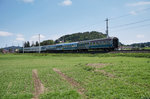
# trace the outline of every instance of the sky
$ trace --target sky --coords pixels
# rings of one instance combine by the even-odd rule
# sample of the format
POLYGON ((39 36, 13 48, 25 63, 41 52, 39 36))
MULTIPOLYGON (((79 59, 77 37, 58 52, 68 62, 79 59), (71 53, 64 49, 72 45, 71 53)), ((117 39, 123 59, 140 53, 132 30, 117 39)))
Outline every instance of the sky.
POLYGON ((150 42, 150 0, 0 0, 0 48, 8 46, 22 46, 23 42, 26 41, 34 42, 38 40, 38 34, 40 34, 41 41, 50 39, 55 40, 60 37, 64 35, 71 34, 79 32, 93 31, 97 31, 105 33, 106 22, 105 21, 107 17, 109 20, 109 36, 114 37, 118 37, 121 43, 125 44, 129 44, 141 42, 150 42))

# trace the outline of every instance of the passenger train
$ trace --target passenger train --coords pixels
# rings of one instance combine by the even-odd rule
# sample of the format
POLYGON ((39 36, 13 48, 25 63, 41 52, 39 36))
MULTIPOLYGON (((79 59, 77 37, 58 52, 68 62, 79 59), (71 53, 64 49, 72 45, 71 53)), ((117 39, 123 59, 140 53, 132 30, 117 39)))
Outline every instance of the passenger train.
POLYGON ((24 48, 24 52, 27 53, 32 53, 39 52, 39 50, 42 52, 68 52, 66 51, 70 52, 68 51, 77 52, 82 52, 90 50, 97 50, 101 49, 107 51, 109 51, 114 50, 118 48, 119 41, 117 37, 110 37, 106 38, 100 39, 89 40, 76 42, 68 43, 64 43, 52 45, 48 45, 37 47, 39 46, 35 47, 30 47, 24 48))

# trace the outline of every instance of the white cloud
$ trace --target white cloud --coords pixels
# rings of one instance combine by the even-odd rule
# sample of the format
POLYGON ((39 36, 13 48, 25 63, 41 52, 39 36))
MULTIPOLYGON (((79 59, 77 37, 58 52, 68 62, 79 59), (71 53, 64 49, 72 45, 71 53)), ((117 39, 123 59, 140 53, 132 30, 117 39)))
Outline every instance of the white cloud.
MULTIPOLYGON (((39 39, 39 35, 34 35, 32 36, 30 41, 38 41, 39 39)), ((46 37, 44 35, 40 35, 40 39, 44 39, 46 37)))
POLYGON ((143 38, 145 38, 145 35, 140 34, 139 33, 136 37, 140 39, 143 38))
POLYGON ((34 0, 21 0, 26 3, 30 3, 34 2, 34 0))
POLYGON ((137 15, 141 13, 146 13, 147 12, 146 9, 148 8, 138 8, 138 9, 130 11, 129 13, 132 15, 137 15))
POLYGON ((64 0, 61 4, 61 5, 66 6, 68 6, 72 5, 72 1, 70 0, 64 0))
POLYGON ((135 11, 131 11, 130 14, 133 15, 137 15, 137 12, 135 11))
POLYGON ((150 1, 141 1, 139 2, 134 3, 130 4, 126 4, 129 6, 141 6, 146 5, 150 5, 150 1))
POLYGON ((128 45, 129 43, 129 45, 135 43, 139 43, 150 42, 149 40, 141 39, 143 40, 140 39, 138 40, 129 40, 121 41, 121 43, 126 44, 128 45))
POLYGON ((17 41, 25 41, 25 39, 23 38, 16 38, 17 41))
POLYGON ((17 36, 16 40, 19 41, 25 41, 24 36, 22 34, 18 34, 15 36, 17 36))
POLYGON ((2 31, 0 31, 0 36, 6 37, 7 36, 12 36, 13 34, 8 32, 2 31))
POLYGON ((121 43, 126 44, 132 44, 136 42, 133 40, 124 40, 126 41, 121 41, 121 43))

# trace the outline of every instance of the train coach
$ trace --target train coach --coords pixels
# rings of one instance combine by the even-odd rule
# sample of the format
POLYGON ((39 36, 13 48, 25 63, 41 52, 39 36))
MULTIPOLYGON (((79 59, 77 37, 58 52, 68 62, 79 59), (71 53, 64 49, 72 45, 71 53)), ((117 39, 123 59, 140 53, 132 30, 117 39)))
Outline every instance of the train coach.
MULTIPOLYGON (((110 51, 118 48, 119 41, 118 38, 114 37, 107 37, 109 38, 98 39, 90 40, 75 42, 69 43, 65 43, 53 45, 40 46, 40 51, 43 52, 61 52, 74 51, 78 52, 82 51, 82 52, 90 50, 94 50, 101 49, 106 51, 110 51)), ((24 52, 30 53, 30 52, 34 53, 35 52, 39 52, 39 47, 27 47, 29 48, 24 48, 24 52)))
POLYGON ((93 40, 83 41, 79 42, 78 46, 78 50, 84 51, 91 50, 101 49, 106 51, 110 51, 118 48, 118 42, 119 44, 118 38, 114 37, 108 37, 110 38, 97 39, 93 40))

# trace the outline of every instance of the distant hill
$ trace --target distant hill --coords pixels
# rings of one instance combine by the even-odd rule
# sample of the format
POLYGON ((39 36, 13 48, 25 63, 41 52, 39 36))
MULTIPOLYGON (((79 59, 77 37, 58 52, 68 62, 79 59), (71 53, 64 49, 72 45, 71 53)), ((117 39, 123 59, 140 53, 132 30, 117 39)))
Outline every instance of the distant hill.
POLYGON ((146 42, 144 43, 135 43, 130 45, 130 46, 135 47, 150 47, 150 42, 146 42))
POLYGON ((11 47, 6 47, 2 49, 8 50, 13 49, 13 50, 23 48, 19 46, 9 46, 11 47))
POLYGON ((80 33, 76 33, 68 35, 63 36, 59 38, 55 41, 55 43, 64 42, 74 42, 79 41, 90 40, 94 39, 105 38, 106 36, 107 35, 100 32, 94 31, 90 32, 85 32, 81 33, 80 31, 80 33))

